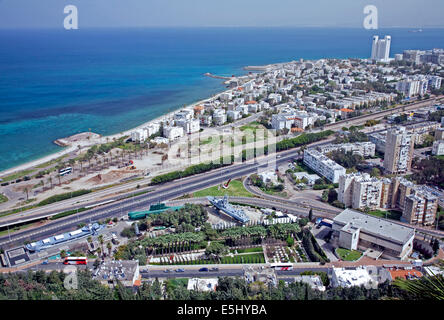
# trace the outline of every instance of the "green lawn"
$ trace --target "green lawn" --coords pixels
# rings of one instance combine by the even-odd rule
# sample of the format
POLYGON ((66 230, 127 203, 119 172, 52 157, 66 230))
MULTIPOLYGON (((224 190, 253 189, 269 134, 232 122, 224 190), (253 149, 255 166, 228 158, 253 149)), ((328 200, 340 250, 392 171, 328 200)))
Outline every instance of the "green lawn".
POLYGON ((403 213, 395 210, 390 210, 386 211, 382 210, 374 210, 367 213, 369 214, 378 217, 382 218, 386 218, 396 220, 400 220, 402 214, 403 213))
MULTIPOLYGON (((254 248, 237 249, 236 250, 238 254, 243 253, 261 252, 263 252, 263 248, 261 247, 252 247, 254 248)), ((229 251, 232 253, 234 253, 235 249, 233 249, 229 251)))
POLYGON ((218 185, 201 190, 200 191, 194 192, 193 196, 195 197, 216 196, 223 196, 226 194, 229 196, 252 197, 254 196, 244 188, 242 181, 238 180, 232 180, 230 183, 228 188, 226 189, 223 188, 218 185))
POLYGON ((3 203, 8 201, 8 198, 2 194, 0 194, 0 203, 3 203))
POLYGON ((221 263, 224 264, 233 264, 254 263, 265 263, 265 259, 263 253, 254 253, 250 254, 235 255, 232 257, 228 256, 221 258, 221 263))
POLYGON ((5 182, 7 182, 19 179, 24 177, 35 171, 35 169, 28 169, 30 170, 26 170, 20 171, 16 173, 10 175, 3 178, 2 183, 5 182))
POLYGON ((167 282, 167 287, 173 289, 179 286, 183 286, 186 287, 188 283, 189 278, 176 278, 172 279, 168 279, 167 282))
POLYGON ((261 124, 258 122, 254 121, 252 122, 247 124, 240 127, 240 131, 244 131, 248 129, 253 131, 254 133, 258 128, 266 130, 266 128, 261 124))
POLYGON ((354 250, 350 250, 342 248, 337 248, 336 251, 340 258, 345 261, 355 261, 361 257, 362 255, 362 253, 358 251, 354 250))

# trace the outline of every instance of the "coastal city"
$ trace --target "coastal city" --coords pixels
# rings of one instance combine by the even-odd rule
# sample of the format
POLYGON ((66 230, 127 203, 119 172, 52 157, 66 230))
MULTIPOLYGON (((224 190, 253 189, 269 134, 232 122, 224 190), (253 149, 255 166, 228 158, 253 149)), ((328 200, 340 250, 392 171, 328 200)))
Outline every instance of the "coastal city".
POLYGON ((53 296, 75 299, 112 299, 117 291, 120 299, 208 300, 213 299, 276 299, 416 299, 415 294, 408 290, 410 283, 423 283, 444 274, 444 84, 444 49, 408 50, 391 55, 391 35, 374 36, 370 40, 372 49, 367 58, 299 60, 261 66, 245 66, 243 75, 223 76, 206 72, 203 76, 222 81, 223 92, 169 113, 127 131, 110 136, 103 136, 91 130, 55 140, 64 149, 58 153, 0 172, 0 200, 1 296, 22 299, 32 297, 47 298, 53 296), (17 289, 13 281, 27 282, 29 289, 17 289), (85 282, 90 290, 75 286, 85 282))

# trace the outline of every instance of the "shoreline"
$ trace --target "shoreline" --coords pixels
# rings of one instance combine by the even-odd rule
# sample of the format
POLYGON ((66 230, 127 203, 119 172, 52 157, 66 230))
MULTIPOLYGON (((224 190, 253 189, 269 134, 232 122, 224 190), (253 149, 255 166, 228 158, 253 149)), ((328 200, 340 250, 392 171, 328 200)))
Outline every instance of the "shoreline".
MULTIPOLYGON (((98 134, 98 138, 91 139, 90 141, 85 140, 79 141, 74 144, 65 147, 59 146, 63 148, 62 150, 22 164, 11 168, 0 171, 0 179, 21 171, 27 170, 56 159, 66 155, 78 149, 78 145, 80 145, 82 149, 105 143, 109 140, 116 139, 129 135, 136 130, 147 126, 153 123, 172 118, 179 111, 193 108, 197 105, 202 104, 221 95, 226 92, 232 89, 228 89, 215 94, 209 97, 179 108, 153 119, 147 121, 142 124, 119 133, 105 136, 98 134)), ((76 135, 77 134, 67 137, 59 138, 53 141, 51 141, 57 145, 54 141, 62 140, 76 135)), ((237 78, 245 77, 245 75, 241 76, 237 78)), ((39 167, 35 169, 38 171, 39 167)))

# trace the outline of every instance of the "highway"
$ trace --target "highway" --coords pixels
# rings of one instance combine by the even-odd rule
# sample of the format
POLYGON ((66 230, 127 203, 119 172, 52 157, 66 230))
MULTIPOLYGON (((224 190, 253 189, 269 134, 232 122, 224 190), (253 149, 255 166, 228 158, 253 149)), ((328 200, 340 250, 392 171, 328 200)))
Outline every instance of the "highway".
MULTIPOLYGON (((201 174, 177 180, 154 187, 139 188, 137 192, 146 191, 150 192, 134 197, 120 200, 124 195, 107 198, 116 201, 70 216, 49 222, 41 226, 0 237, 0 246, 5 247, 20 245, 25 241, 35 241, 55 234, 69 231, 75 228, 80 222, 87 223, 110 217, 118 217, 125 216, 128 211, 146 209, 153 203, 163 202, 224 182, 229 179, 239 178, 256 172, 267 160, 272 161, 275 156, 276 165, 280 165, 289 161, 295 157, 300 148, 280 152, 276 158, 275 154, 259 158, 260 162, 249 162, 232 165, 201 174)), ((0 227, 8 226, 27 221, 44 218, 64 211, 84 207, 85 204, 77 204, 88 199, 97 199, 100 195, 99 191, 80 197, 63 201, 30 211, 24 212, 25 217, 19 214, 8 216, 7 221, 3 220, 0 227)), ((306 215, 308 211, 309 205, 295 202, 278 201, 277 199, 240 199, 245 202, 253 203, 266 207, 275 207, 280 210, 306 215)), ((429 104, 433 99, 415 104, 397 107, 377 113, 354 118, 346 121, 341 121, 335 124, 342 127, 345 123, 350 125, 390 114, 403 109, 410 110, 422 107, 429 104)), ((143 182, 140 181, 103 190, 107 193, 127 189, 143 182)), ((330 143, 333 138, 310 144, 311 146, 330 143)), ((326 216, 334 214, 333 212, 327 213, 324 208, 322 215, 326 216)), ((313 207, 316 216, 320 208, 313 207)), ((329 129, 333 129, 333 124, 324 126, 329 129)), ((103 199, 95 203, 103 202, 103 199)))
MULTIPOLYGON (((156 189, 153 187, 147 187, 127 192, 127 190, 134 189, 138 185, 142 185, 146 182, 147 184, 149 179, 144 180, 139 180, 93 192, 89 194, 58 202, 42 207, 27 210, 23 212, 0 217, 0 228, 51 216, 64 211, 76 209, 99 204, 106 200, 115 200, 117 201, 129 196, 133 193, 144 191, 150 191, 156 189)), ((442 100, 444 96, 433 98, 408 105, 403 105, 386 110, 370 114, 352 118, 348 120, 342 120, 332 124, 325 125, 324 129, 338 130, 346 125, 357 125, 363 123, 369 119, 376 119, 404 110, 412 110, 427 106, 436 101, 442 100)), ((178 187, 189 179, 193 179, 193 176, 172 182, 178 187)), ((229 169, 227 167, 211 171, 213 172, 224 172, 229 169)), ((284 151, 279 154, 284 154, 284 151)))
MULTIPOLYGON (((263 263, 265 264, 228 264, 198 265, 190 266, 186 265, 170 266, 158 266, 154 265, 144 266, 140 266, 140 273, 143 279, 153 279, 157 278, 161 279, 182 278, 194 278, 192 277, 206 278, 230 276, 235 276, 244 277, 244 268, 248 266, 259 268, 257 267, 269 268, 269 264, 263 263), (198 271, 202 268, 207 268, 209 271, 198 271), (210 270, 213 268, 217 268, 217 270, 210 270), (168 273, 164 271, 168 269, 168 273), (184 270, 179 272, 179 269, 184 270)), ((320 271, 327 272, 329 266, 326 265, 322 266, 316 263, 301 263, 297 264, 293 264, 293 270, 282 271, 278 270, 275 271, 277 277, 285 277, 298 275, 306 271, 320 271)), ((34 271, 43 270, 47 272, 54 271, 62 271, 67 267, 61 262, 51 262, 45 265, 38 265, 27 268, 18 272, 26 272, 29 270, 34 271)), ((91 271, 93 268, 93 263, 89 261, 87 266, 91 271)), ((87 269, 83 266, 77 266, 78 269, 87 269)))
MULTIPOLYGON (((261 160, 261 163, 243 163, 233 165, 190 177, 166 183, 156 188, 149 187, 150 192, 137 196, 108 204, 49 222, 44 225, 27 230, 17 232, 0 237, 0 246, 5 247, 9 247, 15 245, 20 245, 25 241, 35 241, 55 234, 69 231, 76 227, 80 222, 87 223, 110 217, 121 217, 126 215, 130 211, 143 209, 147 209, 151 203, 163 202, 180 197, 185 194, 192 193, 199 190, 225 182, 229 178, 236 179, 257 172, 258 168, 264 164, 261 160)), ((308 214, 308 208, 288 208, 282 204, 259 199, 250 198, 238 200, 267 207, 273 206, 284 212, 287 208, 288 212, 298 214, 308 214)), ((299 148, 281 152, 276 160, 277 165, 287 162, 294 158, 299 148)), ((329 143, 328 139, 314 144, 329 143)), ((273 159, 275 155, 263 157, 261 158, 273 159)), ((47 216, 47 213, 43 212, 40 217, 47 216)), ((236 201, 235 197, 232 201, 236 201)), ((35 215, 32 219, 36 219, 35 215)))

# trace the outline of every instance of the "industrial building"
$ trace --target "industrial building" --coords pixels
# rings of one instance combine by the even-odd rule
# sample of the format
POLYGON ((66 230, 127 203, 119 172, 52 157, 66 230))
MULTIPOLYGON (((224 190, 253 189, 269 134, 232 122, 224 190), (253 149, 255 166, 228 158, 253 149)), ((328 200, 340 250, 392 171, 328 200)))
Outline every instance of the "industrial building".
POLYGON ((380 252, 383 258, 406 260, 412 252, 415 229, 392 222, 388 221, 350 209, 346 209, 334 218, 332 228, 334 241, 339 246, 351 250, 359 249, 364 251, 369 248, 380 252))

